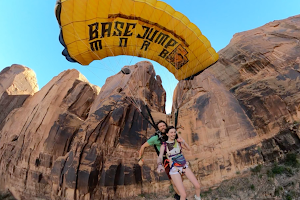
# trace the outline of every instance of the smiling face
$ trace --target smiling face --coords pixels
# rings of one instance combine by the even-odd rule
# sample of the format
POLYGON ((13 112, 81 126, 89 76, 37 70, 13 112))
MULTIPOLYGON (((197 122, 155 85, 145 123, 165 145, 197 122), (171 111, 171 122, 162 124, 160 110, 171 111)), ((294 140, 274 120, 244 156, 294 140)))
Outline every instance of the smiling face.
POLYGON ((167 127, 165 123, 162 122, 157 125, 160 132, 161 131, 163 133, 165 133, 167 127))
POLYGON ((175 128, 171 128, 168 132, 168 133, 165 134, 168 136, 168 140, 171 141, 175 140, 177 133, 176 134, 176 129, 175 128))

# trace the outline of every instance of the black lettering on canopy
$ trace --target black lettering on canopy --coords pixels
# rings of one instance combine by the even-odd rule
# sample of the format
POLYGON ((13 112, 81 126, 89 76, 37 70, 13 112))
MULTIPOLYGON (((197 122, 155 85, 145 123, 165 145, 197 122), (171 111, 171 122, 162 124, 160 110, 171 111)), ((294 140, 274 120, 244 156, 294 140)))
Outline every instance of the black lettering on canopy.
POLYGON ((135 28, 136 24, 137 23, 127 23, 125 31, 123 36, 132 36, 133 33, 131 31, 135 28), (131 30, 130 29, 129 31, 130 27, 132 27, 131 30))
POLYGON ((145 39, 146 36, 150 28, 146 26, 142 26, 144 30, 145 29, 146 29, 143 36, 142 37, 139 33, 137 36, 137 38, 140 38, 145 39))
POLYGON ((101 40, 97 40, 95 41, 94 41, 90 43, 90 47, 92 51, 98 51, 100 49, 101 51, 102 47, 102 41, 101 40))
POLYGON ((145 48, 144 51, 147 51, 148 48, 151 43, 149 41, 145 40, 144 41, 144 42, 141 48, 141 51, 144 47, 145 48))
POLYGON ((165 48, 171 47, 175 46, 178 42, 175 40, 171 38, 165 46, 165 48))
POLYGON ((169 53, 169 51, 165 49, 163 49, 161 53, 159 55, 160 57, 165 58, 169 53))
POLYGON ((118 38, 120 39, 119 46, 120 47, 127 47, 127 44, 128 38, 118 38), (124 40, 124 44, 122 44, 123 42, 124 40))
POLYGON ((168 35, 161 32, 157 37, 155 41, 155 43, 161 44, 163 46, 165 42, 169 37, 168 35))
POLYGON ((105 23, 101 23, 102 25, 102 32, 101 37, 102 39, 105 35, 105 33, 107 33, 107 37, 110 37, 111 32, 112 22, 107 22, 105 23))
POLYGON ((151 28, 151 29, 146 38, 147 39, 151 41, 151 43, 158 32, 156 29, 155 31, 152 35, 150 39, 150 36, 154 28, 151 28))
POLYGON ((89 27, 89 40, 92 40, 98 38, 98 32, 99 24, 97 21, 96 23, 88 25, 89 27))
POLYGON ((118 27, 121 27, 119 28, 123 29, 124 25, 124 22, 122 22, 116 21, 115 24, 115 28, 114 26, 115 31, 113 32, 113 36, 121 36, 122 34, 122 29, 121 31, 118 27))

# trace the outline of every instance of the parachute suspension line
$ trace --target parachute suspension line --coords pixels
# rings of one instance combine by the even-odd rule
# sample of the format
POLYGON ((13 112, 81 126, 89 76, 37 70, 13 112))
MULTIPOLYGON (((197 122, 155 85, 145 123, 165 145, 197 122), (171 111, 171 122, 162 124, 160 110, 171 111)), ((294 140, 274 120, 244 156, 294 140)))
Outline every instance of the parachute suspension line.
MULTIPOLYGON (((177 99, 183 99, 184 95, 185 96, 188 91, 192 89, 192 86, 190 86, 190 82, 191 78, 187 79, 189 80, 180 80, 184 82, 185 83, 182 83, 181 88, 180 87, 180 83, 178 84, 179 86, 178 90, 180 89, 183 91, 180 96, 175 100, 177 101, 177 99), (184 92, 183 90, 185 89, 183 88, 187 88, 184 92)), ((181 102, 177 102, 177 107, 177 108, 174 109, 178 109, 182 106, 180 104, 184 103, 183 102, 183 100, 181 102)), ((196 68, 195 66, 191 66, 192 68, 192 73, 193 75, 196 68)), ((197 57, 197 61, 196 65, 197 67, 200 62, 199 59, 197 57)), ((188 29, 186 26, 184 31, 186 34, 188 29)), ((187 73, 188 67, 185 70, 185 76, 187 73)), ((191 65, 190 64, 188 61, 187 65, 188 64, 189 67, 191 65)), ((190 58, 190 56, 192 55, 188 54, 189 58, 190 58)), ((191 52, 192 54, 194 53, 192 52, 191 52)), ((181 71, 183 70, 181 69, 180 69, 181 71)), ((178 92, 177 95, 179 95, 178 92)))
POLYGON ((145 105, 148 113, 150 117, 153 124, 155 125, 154 119, 153 118, 151 114, 151 112, 148 106, 149 105, 145 105))
POLYGON ((157 127, 151 114, 151 112, 147 104, 145 106, 148 113, 149 118, 150 116, 151 122, 150 122, 147 117, 146 119, 144 115, 141 111, 142 116, 151 124, 153 128, 155 128, 156 131, 158 131, 158 127, 157 127))

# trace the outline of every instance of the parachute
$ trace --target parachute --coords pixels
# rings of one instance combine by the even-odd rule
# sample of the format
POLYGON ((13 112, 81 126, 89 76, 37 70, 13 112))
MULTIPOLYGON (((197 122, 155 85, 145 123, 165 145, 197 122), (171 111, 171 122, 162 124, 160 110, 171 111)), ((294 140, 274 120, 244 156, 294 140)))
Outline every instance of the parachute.
POLYGON ((174 75, 177 80, 182 80, 192 76, 200 72, 214 63, 218 60, 218 55, 212 47, 208 39, 204 36, 196 25, 190 22, 186 16, 176 11, 170 6, 162 1, 152 0, 58 0, 56 6, 56 17, 61 28, 60 41, 65 47, 63 54, 68 61, 80 63, 82 65, 88 65, 95 60, 100 60, 110 56, 125 55, 129 55, 143 57, 157 62, 168 69, 174 75))

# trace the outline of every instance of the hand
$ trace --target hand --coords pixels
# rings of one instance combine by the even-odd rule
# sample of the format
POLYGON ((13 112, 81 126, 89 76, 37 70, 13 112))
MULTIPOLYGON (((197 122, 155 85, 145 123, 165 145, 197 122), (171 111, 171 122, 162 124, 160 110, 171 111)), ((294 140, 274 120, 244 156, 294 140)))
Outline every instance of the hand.
POLYGON ((159 165, 157 169, 157 172, 160 173, 165 171, 164 167, 161 165, 159 165))
POLYGON ((143 164, 143 160, 142 159, 138 161, 139 166, 141 166, 142 168, 143 164))
POLYGON ((183 138, 180 137, 176 140, 178 141, 176 142, 185 143, 185 140, 183 138))

